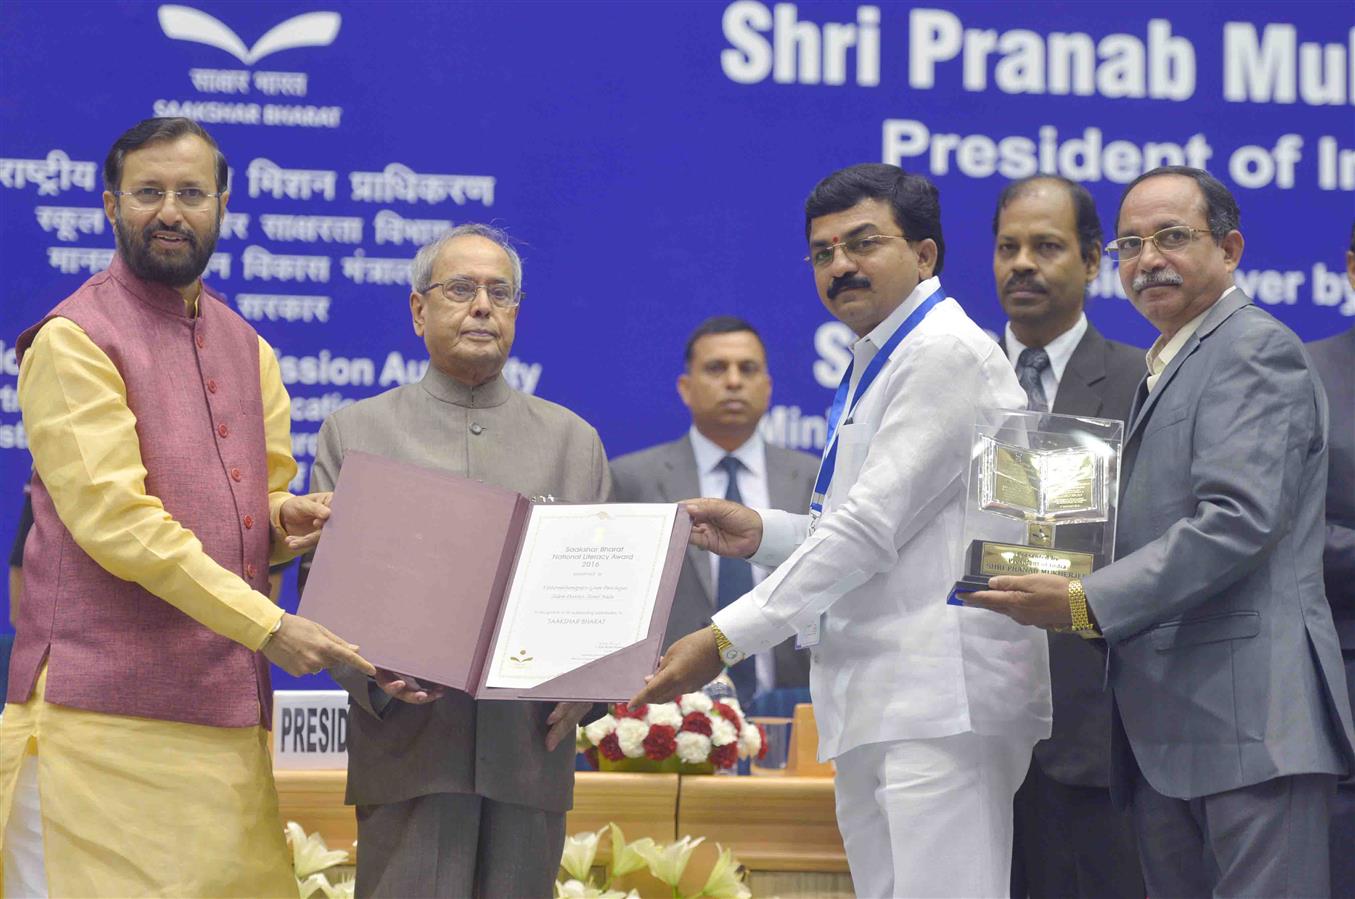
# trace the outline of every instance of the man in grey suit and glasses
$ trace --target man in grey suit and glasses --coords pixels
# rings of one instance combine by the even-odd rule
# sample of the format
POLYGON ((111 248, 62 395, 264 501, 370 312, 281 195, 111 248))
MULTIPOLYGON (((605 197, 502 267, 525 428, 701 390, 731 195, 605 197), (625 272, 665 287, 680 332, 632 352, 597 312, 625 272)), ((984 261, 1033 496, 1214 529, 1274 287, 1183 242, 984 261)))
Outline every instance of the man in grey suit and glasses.
MULTIPOLYGON (((1083 186, 1059 176, 1039 175, 1009 183, 999 196, 993 222, 994 242, 993 269, 1000 302, 1009 319, 1001 341, 1034 410, 1126 420, 1143 370, 1143 350, 1105 338, 1085 317, 1085 290, 1100 272, 1103 232, 1093 199, 1083 186)), ((1073 634, 1048 635, 1053 706, 1053 734, 1035 745, 1029 771, 1014 800, 1012 896, 1143 899, 1145 894, 1130 816, 1112 805, 1110 794, 1110 698, 1101 688, 1105 653, 1073 634)))
MULTIPOLYGON (((611 464, 615 500, 622 502, 675 502, 699 496, 729 497, 749 504, 797 512, 808 510, 816 469, 815 459, 803 453, 766 444, 757 429, 768 408, 772 389, 765 348, 758 334, 748 322, 727 315, 707 319, 689 336, 684 353, 686 367, 677 382, 678 393, 691 413, 692 426, 682 438, 614 459, 611 464)), ((750 590, 767 572, 743 559, 722 559, 691 545, 684 563, 665 638, 665 648, 687 633, 709 626, 712 614, 750 590)), ((793 638, 730 669, 740 700, 746 708, 754 695, 779 687, 808 687, 808 652, 795 649, 793 638)))
POLYGON ((1005 613, 1021 623, 1105 638, 1109 648, 1107 680, 1113 692, 1112 790, 1118 801, 1130 799, 1149 896, 1328 896, 1328 816, 1337 778, 1351 770, 1355 743, 1340 650, 1323 587, 1322 561, 1328 453, 1326 398, 1297 337, 1233 286, 1233 274, 1244 250, 1237 206, 1227 188, 1203 170, 1173 166, 1151 170, 1130 184, 1122 197, 1111 252, 1119 257, 1121 279, 1132 302, 1162 333, 1148 353, 1149 374, 1137 393, 1122 462, 1116 562, 1078 580, 1049 575, 992 578, 990 590, 970 594, 967 603, 1005 613))
MULTIPOLYGON (((563 849, 565 813, 572 804, 575 726, 590 704, 474 700, 468 695, 378 669, 375 679, 337 670, 334 677, 351 693, 347 802, 356 805, 360 850, 356 888, 358 896, 415 897, 467 897, 550 896, 563 849)), ((338 410, 323 423, 311 482, 333 489, 346 451, 358 450, 440 470, 531 495, 549 495, 566 502, 602 502, 611 490, 605 455, 596 431, 568 409, 510 388, 501 373, 512 346, 523 292, 520 258, 501 231, 466 223, 420 250, 411 267, 410 308, 414 330, 425 342, 431 361, 422 379, 338 410)))

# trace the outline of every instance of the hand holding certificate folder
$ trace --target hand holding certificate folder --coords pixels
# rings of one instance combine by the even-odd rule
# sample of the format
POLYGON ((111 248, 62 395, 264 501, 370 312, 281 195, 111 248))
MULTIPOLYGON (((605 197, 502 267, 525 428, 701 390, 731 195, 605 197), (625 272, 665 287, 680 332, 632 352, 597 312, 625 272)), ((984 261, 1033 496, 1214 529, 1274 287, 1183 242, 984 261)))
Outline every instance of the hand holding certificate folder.
POLYGON ((354 452, 345 456, 324 535, 315 556, 302 605, 306 615, 361 642, 365 656, 378 666, 487 699, 614 701, 632 696, 656 667, 690 529, 688 515, 675 504, 538 504, 515 492, 377 456, 354 452))

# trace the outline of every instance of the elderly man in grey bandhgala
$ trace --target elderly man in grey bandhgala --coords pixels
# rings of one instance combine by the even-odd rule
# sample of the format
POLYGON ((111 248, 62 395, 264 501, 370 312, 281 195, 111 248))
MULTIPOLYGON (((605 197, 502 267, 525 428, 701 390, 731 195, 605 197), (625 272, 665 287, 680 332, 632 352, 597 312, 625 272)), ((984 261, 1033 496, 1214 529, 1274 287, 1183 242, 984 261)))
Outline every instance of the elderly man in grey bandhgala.
MULTIPOLYGON (((572 804, 575 725, 589 705, 475 700, 463 692, 421 683, 380 669, 374 679, 339 670, 334 675, 352 696, 347 802, 356 805, 360 845, 356 889, 359 896, 467 897, 550 896, 564 844, 564 813, 572 804)), ((411 310, 414 329, 427 346, 431 362, 422 380, 341 409, 323 423, 311 483, 333 488, 346 451, 358 450, 438 469, 530 495, 549 495, 562 502, 605 501, 611 488, 604 450, 595 430, 570 410, 510 388, 501 374, 512 344, 522 295, 520 258, 500 231, 481 225, 462 225, 420 250, 412 266, 411 310)))

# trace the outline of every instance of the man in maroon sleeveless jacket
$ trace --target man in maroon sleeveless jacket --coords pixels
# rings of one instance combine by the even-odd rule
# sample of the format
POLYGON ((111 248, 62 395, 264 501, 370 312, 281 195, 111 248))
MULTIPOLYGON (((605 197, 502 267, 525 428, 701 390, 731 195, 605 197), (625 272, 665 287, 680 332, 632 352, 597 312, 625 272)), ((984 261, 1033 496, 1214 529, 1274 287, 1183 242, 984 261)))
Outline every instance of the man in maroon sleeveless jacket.
POLYGON ((216 240, 227 199, 225 160, 207 132, 187 119, 147 119, 116 141, 105 163, 105 210, 118 238, 115 260, 18 338, 20 403, 34 458, 34 526, 24 550, 24 583, 0 746, 0 833, 8 832, 16 783, 35 784, 40 798, 44 884, 14 883, 15 863, 7 893, 49 890, 54 895, 296 895, 281 829, 266 743, 272 703, 267 660, 299 675, 342 662, 372 670, 350 645, 311 621, 283 613, 266 597, 268 566, 314 544, 327 513, 326 496, 292 497, 285 489, 297 470, 290 454, 289 405, 271 349, 200 280, 216 240))

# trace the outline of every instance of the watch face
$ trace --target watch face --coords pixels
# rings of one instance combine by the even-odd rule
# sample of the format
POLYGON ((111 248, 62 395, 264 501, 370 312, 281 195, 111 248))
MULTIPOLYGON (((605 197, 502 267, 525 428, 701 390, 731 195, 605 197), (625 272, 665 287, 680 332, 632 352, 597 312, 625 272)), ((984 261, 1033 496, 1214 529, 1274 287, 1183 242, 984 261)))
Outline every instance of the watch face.
POLYGON ((724 653, 724 657, 727 663, 732 664, 738 661, 739 655, 737 651, 731 648, 724 653))

